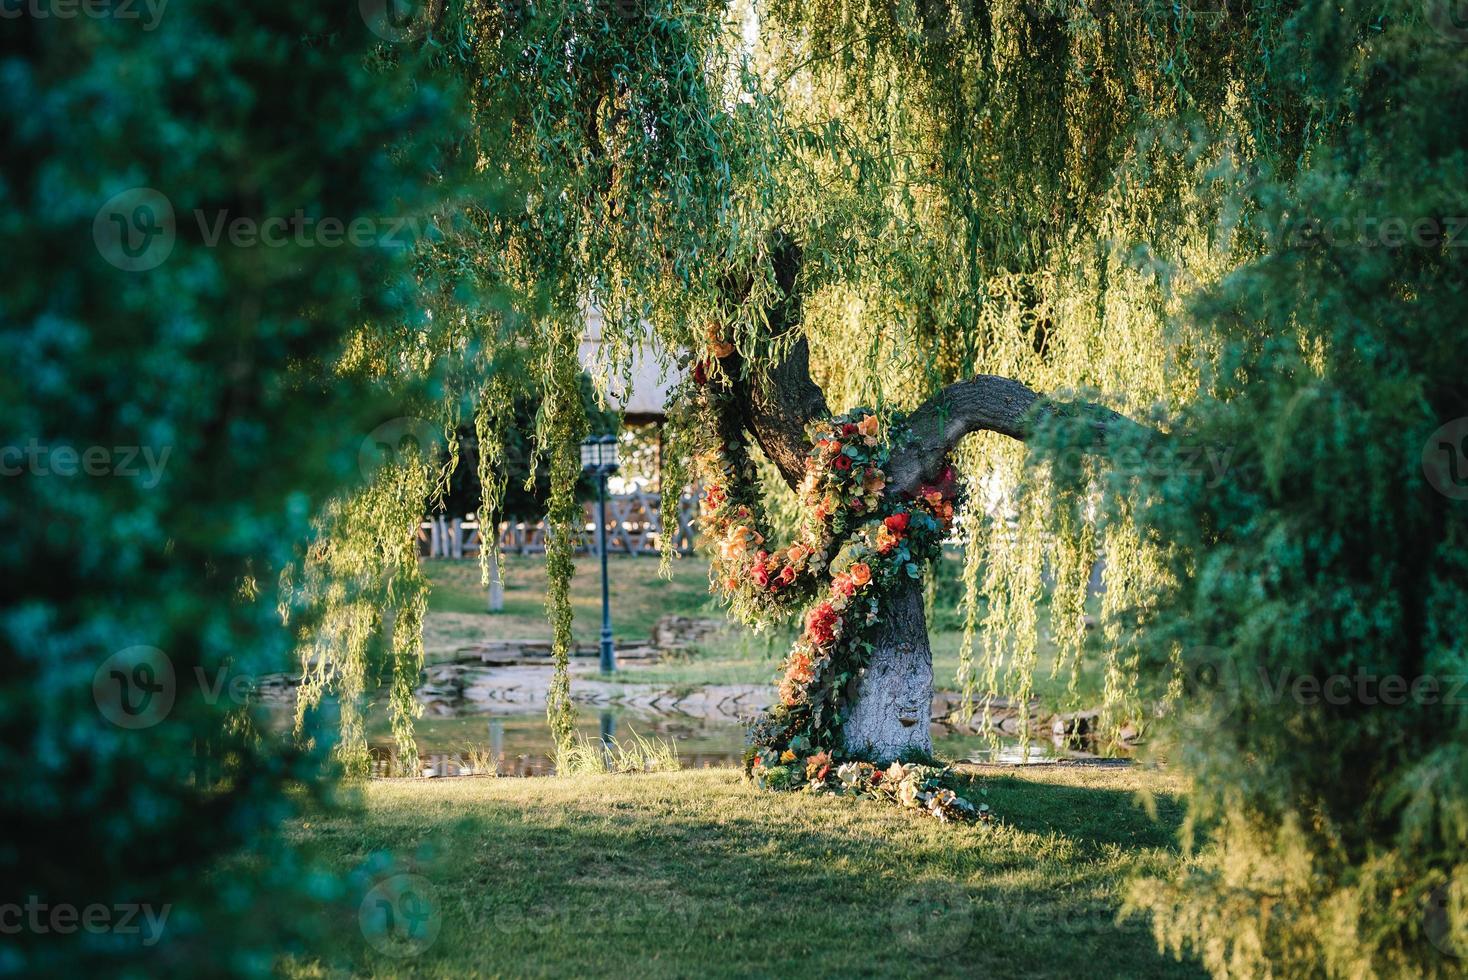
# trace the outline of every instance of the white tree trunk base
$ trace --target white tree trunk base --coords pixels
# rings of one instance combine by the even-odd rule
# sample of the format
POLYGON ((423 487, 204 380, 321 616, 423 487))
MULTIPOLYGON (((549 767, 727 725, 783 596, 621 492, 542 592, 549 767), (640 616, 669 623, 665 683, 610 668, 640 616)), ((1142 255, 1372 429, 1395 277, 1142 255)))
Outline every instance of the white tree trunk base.
POLYGON ((932 656, 928 638, 920 583, 915 582, 897 591, 881 611, 884 618, 873 639, 874 649, 843 727, 843 744, 848 752, 885 763, 909 755, 931 756, 932 656))

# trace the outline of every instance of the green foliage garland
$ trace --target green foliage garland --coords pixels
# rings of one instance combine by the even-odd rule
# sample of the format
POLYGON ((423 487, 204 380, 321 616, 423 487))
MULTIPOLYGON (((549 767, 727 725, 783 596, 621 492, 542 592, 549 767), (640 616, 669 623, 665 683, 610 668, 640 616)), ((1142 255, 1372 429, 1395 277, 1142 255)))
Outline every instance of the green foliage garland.
MULTIPOLYGON (((746 441, 733 422, 732 387, 715 362, 733 352, 732 346, 714 337, 709 360, 700 362, 685 396, 695 402, 695 431, 703 433, 694 464, 703 482, 701 537, 711 554, 711 583, 743 620, 763 626, 801 607, 803 630, 782 665, 778 700, 754 726, 745 768, 762 786, 871 791, 869 765, 862 784, 850 766, 834 768, 846 755, 840 736, 848 704, 872 649, 871 637, 887 596, 899 580, 921 579, 927 564, 936 558, 955 514, 955 490, 951 471, 935 486, 923 486, 910 499, 887 495, 884 469, 891 455, 877 415, 863 407, 811 427, 811 449, 799 495, 806 512, 799 539, 785 548, 764 548, 769 533, 761 513, 761 493, 746 441)), ((897 764, 886 791, 911 806, 917 792, 937 817, 975 819, 979 812, 953 792, 947 772, 913 773, 911 791, 898 792, 904 770, 897 764)))

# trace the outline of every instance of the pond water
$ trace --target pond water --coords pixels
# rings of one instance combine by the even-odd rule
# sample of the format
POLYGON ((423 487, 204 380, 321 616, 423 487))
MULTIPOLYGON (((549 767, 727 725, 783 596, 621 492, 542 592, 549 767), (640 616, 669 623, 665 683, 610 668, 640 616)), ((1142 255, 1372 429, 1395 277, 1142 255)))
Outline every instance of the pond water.
MULTIPOLYGON (((419 718, 414 727, 423 772, 405 773, 398 751, 386 728, 369 727, 369 744, 375 776, 429 775, 436 777, 471 775, 532 776, 553 774, 552 738, 543 711, 515 713, 474 713, 419 718)), ((747 725, 728 719, 710 719, 675 713, 660 714, 615 708, 600 710, 578 707, 579 734, 592 744, 611 738, 626 743, 637 737, 673 744, 681 768, 737 766, 744 751, 747 725)), ((1056 744, 1049 739, 1030 745, 1026 755, 1017 740, 1002 740, 996 751, 984 737, 956 733, 942 725, 933 725, 934 752, 944 759, 1012 764, 1044 762, 1067 758, 1096 758, 1094 747, 1075 742, 1056 744)))

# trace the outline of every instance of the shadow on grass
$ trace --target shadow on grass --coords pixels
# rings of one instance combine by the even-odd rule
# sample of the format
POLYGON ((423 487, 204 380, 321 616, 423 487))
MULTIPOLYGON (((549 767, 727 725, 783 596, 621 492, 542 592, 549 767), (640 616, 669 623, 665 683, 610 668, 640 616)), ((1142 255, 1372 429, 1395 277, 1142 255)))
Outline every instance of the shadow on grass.
POLYGON ((995 970, 1024 977, 1197 977, 1201 970, 1158 954, 1145 921, 1116 922, 1125 881, 1135 872, 1165 873, 1177 857, 1171 841, 1177 821, 1160 808, 1157 824, 1138 809, 1130 792, 1037 784, 1018 779, 990 778, 987 799, 1004 818, 997 827, 950 828, 870 802, 781 797, 740 790, 702 804, 665 793, 631 799, 587 798, 533 802, 478 799, 465 815, 424 825, 422 813, 409 806, 335 835, 341 861, 353 864, 382 849, 417 856, 409 869, 433 882, 439 933, 430 947, 409 957, 358 959, 361 970, 399 975, 814 976, 967 976, 995 970))
POLYGON ((1039 835, 1059 834, 1079 844, 1097 847, 1108 845, 1155 848, 1177 853, 1179 849, 1177 835, 1186 809, 1182 798, 1176 793, 1155 793, 1154 798, 1156 820, 1145 811, 1136 794, 1128 791, 1042 783, 1016 776, 992 775, 976 779, 974 785, 981 785, 989 792, 983 799, 1006 817, 1009 826, 1039 835))

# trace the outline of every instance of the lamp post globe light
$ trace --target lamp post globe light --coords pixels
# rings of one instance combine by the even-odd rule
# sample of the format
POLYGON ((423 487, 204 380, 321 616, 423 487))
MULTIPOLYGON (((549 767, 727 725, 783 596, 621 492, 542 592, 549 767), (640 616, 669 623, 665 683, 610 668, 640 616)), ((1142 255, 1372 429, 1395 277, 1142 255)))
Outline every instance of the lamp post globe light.
POLYGON ((583 471, 596 477, 598 490, 598 549, 601 561, 602 608, 602 624, 600 638, 600 670, 605 674, 616 670, 615 653, 612 635, 609 596, 606 495, 608 477, 616 473, 619 466, 617 436, 608 434, 588 438, 581 443, 581 459, 583 471))

